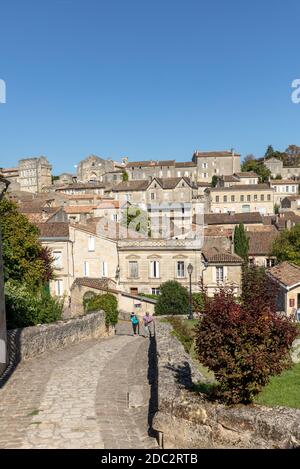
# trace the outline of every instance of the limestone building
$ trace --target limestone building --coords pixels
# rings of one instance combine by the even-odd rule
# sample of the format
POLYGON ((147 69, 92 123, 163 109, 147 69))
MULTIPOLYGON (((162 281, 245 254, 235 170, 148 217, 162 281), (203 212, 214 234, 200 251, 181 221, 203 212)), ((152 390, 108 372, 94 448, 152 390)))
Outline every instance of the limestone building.
POLYGON ((44 187, 50 186, 52 183, 52 167, 44 156, 39 157, 29 158, 19 160, 18 168, 19 174, 18 178, 18 182, 20 186, 20 190, 30 192, 36 193, 42 191, 44 187))
POLYGON ((95 155, 91 155, 78 163, 77 168, 77 178, 79 182, 98 182, 102 181, 104 174, 115 170, 115 163, 111 160, 105 159, 95 155))
POLYGON ((283 165, 283 161, 274 157, 269 159, 264 160, 264 164, 270 171, 273 178, 280 176, 283 178, 287 178, 287 179, 300 177, 300 167, 288 167, 283 165))
POLYGON ((235 153, 232 149, 232 151, 218 151, 204 152, 196 151, 193 155, 192 161, 197 164, 197 180, 202 182, 211 181, 213 176, 226 176, 231 175, 235 173, 240 173, 241 168, 240 165, 240 154, 235 153))

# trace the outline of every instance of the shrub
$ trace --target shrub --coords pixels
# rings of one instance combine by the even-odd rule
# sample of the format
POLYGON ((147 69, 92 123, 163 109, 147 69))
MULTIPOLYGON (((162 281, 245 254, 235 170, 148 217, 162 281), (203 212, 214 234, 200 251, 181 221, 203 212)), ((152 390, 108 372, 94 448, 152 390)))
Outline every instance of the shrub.
POLYGON ((101 310, 105 311, 105 322, 107 326, 117 324, 118 320, 118 303, 116 297, 109 293, 105 293, 107 294, 96 295, 86 302, 86 312, 101 310))
POLYGON ((167 281, 160 286, 160 294, 157 302, 155 306, 155 314, 159 315, 187 314, 189 305, 189 295, 187 289, 180 284, 176 281, 167 281))
POLYGON ((198 292, 192 294, 192 302, 193 312, 198 313, 202 313, 204 309, 205 301, 205 297, 204 293, 200 292, 198 292))
POLYGON ((176 338, 181 342, 184 347, 185 351, 190 354, 191 349, 194 339, 193 329, 189 328, 180 317, 172 316, 167 318, 169 319, 168 320, 170 324, 171 324, 173 328, 173 332, 176 338))
POLYGON ((297 334, 296 328, 288 319, 277 316, 271 304, 267 306, 265 302, 257 300, 261 293, 257 288, 252 293, 251 299, 249 290, 246 295, 249 302, 238 304, 235 300, 232 292, 223 290, 216 294, 214 298, 209 301, 205 302, 204 315, 202 320, 196 328, 196 350, 200 361, 214 372, 218 385, 215 395, 228 404, 250 403, 253 399, 269 381, 270 376, 281 373, 284 369, 290 366, 291 362, 289 351, 293 341, 297 334))
POLYGON ((8 329, 26 327, 46 323, 51 323, 57 321, 61 318, 63 306, 63 301, 53 298, 48 291, 44 288, 34 291, 30 290, 25 284, 20 284, 16 282, 8 281, 5 285, 5 296, 7 323, 8 329))

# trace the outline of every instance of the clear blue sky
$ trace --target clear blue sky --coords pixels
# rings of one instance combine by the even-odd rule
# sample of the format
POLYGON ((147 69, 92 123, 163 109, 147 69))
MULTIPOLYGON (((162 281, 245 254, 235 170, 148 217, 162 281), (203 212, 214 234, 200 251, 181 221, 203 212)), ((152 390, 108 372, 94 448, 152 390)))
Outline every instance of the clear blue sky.
POLYGON ((116 159, 127 155, 131 160, 150 159, 165 159, 190 160, 193 150, 235 149, 244 155, 250 152, 260 156, 269 143, 281 151, 289 144, 300 144, 300 106, 291 102, 291 82, 300 76, 299 32, 300 4, 298 0, 146 0, 5 0, 0 4, 0 78, 5 80, 7 87, 7 104, 0 104, 0 166, 14 166, 20 158, 45 154, 53 165, 54 173, 74 170, 74 164, 91 153, 116 159))

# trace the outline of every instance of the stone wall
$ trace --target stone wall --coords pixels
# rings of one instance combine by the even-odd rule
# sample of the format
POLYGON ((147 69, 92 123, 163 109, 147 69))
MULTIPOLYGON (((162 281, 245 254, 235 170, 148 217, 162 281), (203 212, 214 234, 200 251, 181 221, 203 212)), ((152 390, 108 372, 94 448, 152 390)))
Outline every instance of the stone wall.
POLYGON ((231 407, 213 403, 207 401, 204 394, 196 393, 191 391, 192 383, 199 381, 205 382, 205 378, 198 372, 190 357, 185 352, 183 347, 171 333, 172 329, 169 324, 157 321, 156 330, 156 341, 158 361, 158 410, 155 415, 152 423, 153 429, 159 433, 160 444, 165 448, 285 448, 300 447, 300 410, 281 407, 267 407, 255 405, 247 406, 242 405, 231 407))
POLYGON ((6 367, 6 326, 5 311, 4 292, 4 288, 3 267, 2 252, 2 248, 1 231, 0 234, 0 376, 6 367))
POLYGON ((81 317, 64 321, 58 321, 57 323, 41 325, 8 331, 8 339, 10 355, 10 362, 17 359, 17 361, 26 360, 37 356, 49 351, 63 348, 69 345, 90 339, 95 339, 108 336, 114 333, 112 329, 108 330, 105 325, 105 316, 103 312, 94 312, 81 317))

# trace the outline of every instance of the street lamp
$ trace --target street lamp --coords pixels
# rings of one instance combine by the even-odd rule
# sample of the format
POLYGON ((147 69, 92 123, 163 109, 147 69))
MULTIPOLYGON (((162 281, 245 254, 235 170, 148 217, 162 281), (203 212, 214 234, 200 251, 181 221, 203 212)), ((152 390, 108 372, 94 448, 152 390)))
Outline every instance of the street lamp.
POLYGON ((187 271, 189 275, 189 314, 188 319, 193 319, 192 304, 192 285, 191 278, 193 270, 193 268, 192 264, 189 264, 187 268, 187 271))

